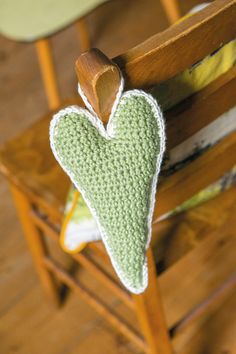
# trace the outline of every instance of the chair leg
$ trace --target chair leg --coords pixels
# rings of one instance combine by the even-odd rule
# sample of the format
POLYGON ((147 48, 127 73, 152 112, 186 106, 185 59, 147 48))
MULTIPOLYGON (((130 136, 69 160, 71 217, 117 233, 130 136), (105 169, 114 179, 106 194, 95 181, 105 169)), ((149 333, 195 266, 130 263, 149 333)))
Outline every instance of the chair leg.
POLYGON ((165 10, 167 17, 171 25, 172 24, 176 22, 176 21, 180 19, 181 15, 180 7, 178 1, 180 0, 161 0, 162 5, 165 10))
POLYGON ((60 104, 60 100, 59 89, 55 71, 55 67, 51 48, 50 44, 49 39, 39 39, 35 44, 37 52, 40 68, 45 90, 47 96, 48 104, 50 109, 57 109, 60 104))
POLYGON ((148 287, 144 293, 139 295, 133 295, 133 299, 135 304, 136 310, 137 315, 140 323, 141 329, 146 340, 148 345, 150 354, 173 354, 173 350, 171 344, 167 326, 165 320, 161 300, 161 296, 158 288, 156 271, 152 253, 151 248, 148 251, 149 283, 148 287))
POLYGON ((60 295, 58 287, 56 285, 55 279, 51 273, 47 270, 43 263, 44 258, 47 254, 46 246, 41 234, 37 228, 34 224, 30 216, 31 209, 31 205, 27 197, 16 187, 10 184, 10 187, 22 227, 29 247, 40 279, 44 290, 46 294, 53 304, 57 306, 60 304, 60 295))
POLYGON ((91 47, 91 42, 89 33, 85 18, 82 18, 76 22, 76 26, 78 31, 80 46, 81 52, 84 52, 90 49, 91 47))

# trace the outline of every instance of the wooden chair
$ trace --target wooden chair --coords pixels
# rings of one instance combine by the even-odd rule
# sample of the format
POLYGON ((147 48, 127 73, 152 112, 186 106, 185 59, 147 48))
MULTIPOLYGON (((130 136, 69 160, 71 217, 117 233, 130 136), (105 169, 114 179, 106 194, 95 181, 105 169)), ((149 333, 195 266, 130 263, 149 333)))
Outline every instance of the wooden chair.
MULTIPOLYGON (((9 142, 0 151, 0 169, 8 180, 29 247, 44 290, 53 303, 59 304, 61 300, 57 280, 71 288, 101 315, 145 352, 153 354, 169 354, 174 352, 170 340, 207 309, 209 305, 228 292, 236 284, 236 275, 230 275, 222 286, 216 281, 211 287, 207 282, 207 289, 212 291, 210 295, 199 290, 204 282, 201 277, 201 286, 196 286, 207 265, 219 271, 221 266, 219 261, 216 266, 208 263, 208 258, 213 256, 231 234, 235 218, 235 187, 216 198, 186 214, 190 221, 205 213, 208 220, 203 228, 198 228, 199 218, 193 227, 194 233, 200 232, 202 240, 176 263, 166 269, 157 277, 154 252, 160 241, 173 227, 176 232, 181 225, 181 217, 175 217, 169 220, 157 223, 157 218, 175 207, 222 176, 236 164, 236 132, 231 133, 190 164, 170 176, 161 179, 157 195, 158 199, 153 218, 153 235, 152 246, 148 251, 149 275, 149 287, 143 294, 130 296, 122 287, 116 278, 109 272, 110 264, 105 251, 100 242, 89 244, 84 252, 71 256, 75 260, 118 297, 131 310, 135 310, 140 324, 142 335, 133 328, 93 292, 85 287, 55 260, 50 255, 45 242, 46 235, 58 243, 59 227, 62 218, 65 199, 70 182, 55 161, 50 151, 48 140, 48 127, 52 112, 27 130, 20 136, 9 142), (191 275, 185 274, 187 279, 185 284, 184 272, 191 266, 191 275), (185 301, 177 303, 181 296, 185 296, 185 301), (200 305, 196 304, 201 299, 200 305), (194 292, 190 291, 193 286, 194 292)), ((125 76, 127 88, 140 88, 147 89, 178 74, 218 48, 236 37, 236 0, 216 0, 212 5, 199 13, 162 33, 158 34, 124 54, 114 58, 125 76)), ((187 99, 176 107, 165 113, 168 141, 168 149, 177 145, 236 105, 236 69, 234 67, 201 91, 187 99)), ((99 102, 102 117, 112 103, 109 97, 102 101, 96 81, 83 79, 86 72, 98 73, 104 85, 108 79, 111 89, 116 90, 111 80, 114 65, 95 50, 85 54, 77 60, 76 70, 84 89, 90 96, 91 102, 96 109, 96 92, 99 102), (109 75, 103 76, 104 63, 109 75)), ((224 274, 220 272, 220 282, 224 274)))
MULTIPOLYGON (((36 48, 38 58, 40 66, 41 75, 43 80, 45 92, 46 93, 49 109, 54 109, 60 106, 61 101, 55 68, 54 60, 53 56, 50 42, 50 38, 42 38, 37 40, 34 44, 36 48)), ((78 34, 81 52, 85 51, 89 49, 91 45, 90 37, 88 29, 85 18, 83 18, 78 20, 75 24, 78 34)))
MULTIPOLYGON (((33 41, 36 48, 38 58, 40 66, 41 74, 43 80, 45 92, 47 97, 48 103, 50 109, 55 109, 60 105, 61 101, 57 79, 55 70, 54 59, 52 53, 51 45, 51 41, 50 37, 46 36, 47 37, 37 38, 33 41)), ((73 23, 78 33, 81 53, 87 50, 91 47, 91 40, 88 25, 86 21, 86 16, 83 16, 73 23)), ((171 24, 178 20, 181 16, 179 6, 177 0, 162 0, 162 5, 171 24)), ((9 31, 7 27, 6 32, 9 31)), ((101 3, 105 1, 101 0, 101 3)), ((0 31, 1 33, 1 26, 0 31)))
MULTIPOLYGON (((86 18, 87 13, 91 12, 95 7, 107 0, 98 0, 93 2, 89 2, 82 6, 81 10, 79 6, 75 6, 75 2, 71 1, 67 4, 67 8, 66 21, 64 15, 60 8, 60 15, 57 15, 55 24, 51 19, 51 24, 45 29, 42 25, 45 21, 38 21, 42 13, 46 13, 48 7, 52 8, 53 2, 42 1, 40 5, 38 5, 41 12, 39 14, 31 9, 25 10, 25 6, 35 6, 30 3, 32 2, 21 4, 20 6, 23 7, 23 11, 17 8, 15 11, 20 11, 17 17, 15 12, 12 15, 12 8, 19 6, 19 4, 14 2, 8 3, 4 2, 1 6, 0 22, 2 22, 0 28, 0 33, 14 40, 20 41, 31 42, 35 45, 38 58, 45 91, 50 109, 56 109, 61 103, 61 99, 55 69, 54 59, 52 54, 51 41, 51 36, 64 29, 66 22, 66 25, 74 24, 77 32, 80 46, 80 51, 83 52, 87 50, 91 47, 91 40, 87 23, 86 18), (20 29, 22 28, 22 22, 29 22, 28 31, 20 29), (34 26, 34 22, 38 23, 39 28, 34 26), (35 21, 31 21, 33 17, 35 21), (29 20, 27 16, 31 17, 29 20)), ((60 5, 64 6, 65 1, 60 1, 60 5)), ((59 8, 59 3, 53 5, 59 8)))
POLYGON ((170 24, 172 24, 179 20, 181 16, 181 13, 179 5, 179 1, 177 0, 161 0, 162 5, 165 11, 170 24))

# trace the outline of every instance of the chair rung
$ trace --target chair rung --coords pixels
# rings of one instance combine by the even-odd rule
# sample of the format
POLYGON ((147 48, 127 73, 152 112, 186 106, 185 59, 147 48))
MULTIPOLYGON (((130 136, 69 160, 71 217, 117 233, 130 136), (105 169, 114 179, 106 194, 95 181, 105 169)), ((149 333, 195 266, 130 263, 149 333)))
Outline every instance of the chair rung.
POLYGON ((235 286, 236 286, 236 272, 235 272, 219 287, 205 300, 194 308, 182 319, 170 330, 171 336, 175 336, 176 335, 183 330, 192 322, 197 318, 204 313, 207 308, 215 302, 230 292, 231 289, 235 286))
POLYGON ((97 242, 92 242, 87 245, 88 248, 104 261, 106 264, 111 265, 111 262, 107 253, 106 252, 105 247, 103 246, 101 241, 95 241, 97 242))
MULTIPOLYGON (((134 304, 132 299, 130 295, 124 290, 119 285, 112 277, 112 276, 105 271, 101 266, 89 258, 88 256, 81 253, 76 254, 70 256, 82 265, 91 273, 96 275, 99 280, 108 288, 120 299, 125 302, 125 303, 129 308, 134 309, 134 304)), ((42 219, 35 211, 31 215, 36 225, 54 240, 58 242, 59 237, 58 233, 52 225, 50 225, 47 221, 42 219)))
POLYGON ((134 303, 130 295, 124 290, 119 285, 108 273, 103 270, 101 266, 92 260, 91 261, 90 257, 81 253, 79 253, 74 255, 73 254, 73 258, 79 262, 82 265, 91 273, 96 275, 98 279, 112 291, 118 297, 125 302, 126 305, 131 308, 134 309, 134 303))
POLYGON ((111 323, 114 327, 128 338, 134 342, 143 350, 147 352, 148 349, 146 344, 136 331, 129 326, 124 320, 120 318, 99 299, 87 289, 83 287, 59 265, 54 261, 47 257, 45 257, 43 261, 48 270, 52 272, 65 284, 79 294, 81 298, 89 304, 102 316, 111 323))
POLYGON ((32 210, 30 215, 33 220, 35 224, 38 228, 46 233, 50 237, 55 241, 58 242, 59 236, 59 235, 56 229, 45 220, 40 217, 36 212, 32 210))

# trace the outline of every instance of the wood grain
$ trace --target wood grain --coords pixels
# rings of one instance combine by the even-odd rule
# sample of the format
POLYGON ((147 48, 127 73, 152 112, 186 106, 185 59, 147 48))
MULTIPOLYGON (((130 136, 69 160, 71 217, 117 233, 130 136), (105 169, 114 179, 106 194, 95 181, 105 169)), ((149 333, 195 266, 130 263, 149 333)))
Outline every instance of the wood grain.
POLYGON ((78 32, 79 41, 80 45, 81 52, 87 51, 87 50, 91 48, 91 40, 89 32, 89 28, 86 18, 80 18, 75 24, 75 26, 78 32))
POLYGON ((26 197, 18 190, 13 186, 11 186, 11 192, 12 192, 19 216, 30 250, 32 254, 35 265, 37 270, 44 290, 46 294, 52 303, 57 306, 60 304, 60 298, 54 276, 48 271, 47 271, 43 265, 43 259, 47 256, 48 252, 46 245, 39 231, 30 218, 30 214, 31 206, 28 201, 26 197))
POLYGON ((224 43, 228 42, 236 37, 236 0, 217 0, 200 12, 161 33, 157 34, 141 44, 125 53, 115 58, 115 62, 119 65, 126 76, 126 81, 127 87, 146 88, 169 79, 175 75, 181 72, 220 47, 224 43))
POLYGON ((49 39, 39 39, 35 44, 38 56, 40 67, 41 73, 48 102, 49 108, 52 110, 58 108, 60 103, 60 97, 58 83, 56 74, 55 69, 53 56, 51 47, 49 39))
POLYGON ((167 124, 167 131, 168 149, 171 149, 181 143, 212 122, 221 115, 228 111, 236 105, 236 100, 235 96, 236 88, 236 67, 233 68, 208 85, 202 90, 186 99, 172 109, 166 112, 165 116, 167 124))
POLYGON ((171 210, 182 203, 220 178, 234 166, 236 161, 236 132, 234 132, 215 145, 194 161, 174 174, 164 180, 160 183, 157 197, 158 201, 154 212, 153 219, 155 221, 157 217, 171 210))
POLYGON ((161 0, 162 5, 165 10, 167 17, 171 25, 172 24, 176 22, 176 21, 180 19, 181 15, 180 5, 178 0, 161 0))
MULTIPOLYGON (((196 210, 187 212, 185 225, 179 225, 180 231, 191 234, 195 229, 196 241, 198 237, 197 232, 201 238, 184 257, 180 259, 164 272, 160 275, 159 280, 167 322, 169 327, 173 326, 177 323, 193 308, 203 301, 221 285, 235 270, 236 262, 234 254, 231 250, 235 248, 236 237, 234 232, 236 211, 235 205, 236 187, 217 198, 207 203, 196 208, 196 210)), ((181 242, 178 237, 175 242, 181 242)))
POLYGON ((148 286, 146 290, 143 294, 137 295, 132 295, 136 306, 136 311, 142 332, 143 332, 149 347, 150 354, 172 354, 173 352, 167 327, 163 310, 162 301, 160 291, 157 285, 156 280, 156 270, 155 263, 151 249, 147 251, 149 274, 149 282, 148 286))
POLYGON ((110 60, 100 51, 97 49, 91 49, 91 50, 80 55, 76 62, 76 71, 79 83, 81 88, 94 110, 103 122, 107 124, 110 115, 113 104, 120 86, 121 81, 120 72, 117 66, 110 60))

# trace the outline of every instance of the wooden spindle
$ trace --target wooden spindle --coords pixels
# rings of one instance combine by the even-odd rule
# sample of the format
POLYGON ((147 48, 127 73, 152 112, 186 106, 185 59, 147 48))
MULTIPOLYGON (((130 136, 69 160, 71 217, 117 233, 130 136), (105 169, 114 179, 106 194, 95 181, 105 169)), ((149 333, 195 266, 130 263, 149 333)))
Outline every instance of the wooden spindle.
POLYGON ((76 71, 79 82, 82 90, 96 113, 103 122, 106 123, 108 122, 109 116, 120 85, 121 79, 120 72, 117 65, 115 64, 109 59, 100 51, 97 49, 92 49, 80 55, 76 62, 76 71))
POLYGON ((75 24, 78 34, 79 38, 80 46, 81 53, 82 52, 89 50, 91 47, 91 43, 88 26, 85 18, 80 18, 75 24))
POLYGON ((181 12, 179 2, 179 0, 161 0, 162 5, 165 11, 170 24, 173 24, 181 18, 181 12))
POLYGON ((60 97, 58 83, 56 75, 54 62, 51 48, 50 44, 49 39, 39 39, 35 44, 37 51, 40 68, 43 81, 45 90, 47 96, 48 104, 50 109, 55 109, 59 107, 60 103, 60 97))

